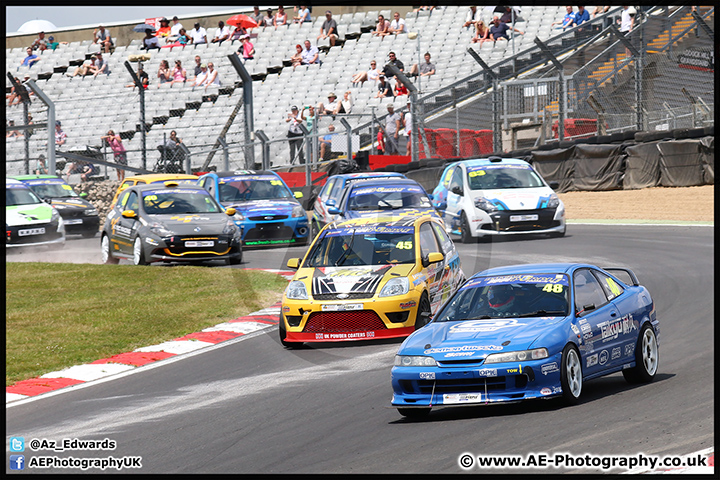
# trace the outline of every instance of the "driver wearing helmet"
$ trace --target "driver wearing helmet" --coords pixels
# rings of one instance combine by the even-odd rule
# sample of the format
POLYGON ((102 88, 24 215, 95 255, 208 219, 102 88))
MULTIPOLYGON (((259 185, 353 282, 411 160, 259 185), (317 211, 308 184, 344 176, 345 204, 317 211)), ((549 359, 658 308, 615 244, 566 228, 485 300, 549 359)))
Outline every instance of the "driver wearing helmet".
POLYGON ((515 295, 511 285, 503 284, 505 285, 493 285, 489 287, 487 294, 488 304, 492 311, 501 314, 507 314, 514 309, 515 303, 515 295))

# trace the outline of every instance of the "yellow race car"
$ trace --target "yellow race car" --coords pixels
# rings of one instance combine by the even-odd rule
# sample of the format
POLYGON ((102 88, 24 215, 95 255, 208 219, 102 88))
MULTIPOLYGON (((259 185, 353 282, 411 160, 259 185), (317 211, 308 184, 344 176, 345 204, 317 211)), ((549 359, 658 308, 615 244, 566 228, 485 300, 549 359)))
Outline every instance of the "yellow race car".
POLYGON ((307 342, 327 342, 404 337, 425 325, 436 310, 462 283, 464 279, 459 256, 441 221, 437 217, 423 216, 419 217, 387 217, 359 218, 339 223, 329 223, 318 234, 303 259, 296 258, 288 260, 287 267, 298 270, 283 295, 279 332, 281 343, 288 348, 307 342))
POLYGON ((120 193, 129 187, 140 184, 161 183, 168 181, 175 181, 181 184, 197 184, 198 176, 190 174, 176 174, 155 173, 151 174, 144 174, 125 178, 123 182, 119 186, 110 205, 114 205, 120 193))

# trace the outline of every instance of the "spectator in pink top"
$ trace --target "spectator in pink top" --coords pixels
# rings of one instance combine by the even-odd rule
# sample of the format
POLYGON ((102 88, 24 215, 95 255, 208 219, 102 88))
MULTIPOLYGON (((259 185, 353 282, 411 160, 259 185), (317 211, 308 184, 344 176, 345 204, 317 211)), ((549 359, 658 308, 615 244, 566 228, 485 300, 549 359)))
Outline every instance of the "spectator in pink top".
MULTIPOLYGON (((126 150, 122 143, 121 137, 119 135, 115 135, 113 130, 109 130, 107 135, 101 137, 101 140, 106 141, 114 153, 114 157, 115 163, 127 166, 127 161, 126 150)), ((121 168, 116 169, 117 173, 118 181, 123 182, 125 175, 125 170, 121 168)))
POLYGON ((174 69, 173 67, 171 86, 176 83, 185 83, 187 79, 186 71, 181 64, 181 60, 176 60, 174 69))
POLYGON ((238 55, 241 55, 244 60, 246 61, 254 58, 255 50, 253 45, 249 39, 249 35, 245 34, 240 37, 241 45, 238 50, 238 55))
POLYGON ((376 29, 372 34, 374 36, 378 36, 382 37, 386 36, 390 34, 389 28, 391 23, 385 19, 383 15, 379 15, 377 20, 376 29))

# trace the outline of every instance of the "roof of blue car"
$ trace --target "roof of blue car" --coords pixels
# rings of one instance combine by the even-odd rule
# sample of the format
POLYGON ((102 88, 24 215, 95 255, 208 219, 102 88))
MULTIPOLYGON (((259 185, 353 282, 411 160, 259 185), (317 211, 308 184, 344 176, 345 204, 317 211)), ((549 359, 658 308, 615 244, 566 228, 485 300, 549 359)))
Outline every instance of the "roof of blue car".
POLYGON ((477 159, 464 160, 453 163, 453 164, 463 164, 467 166, 495 165, 509 164, 520 165, 529 165, 525 160, 514 158, 503 158, 499 161, 492 161, 488 158, 479 158, 477 159))
POLYGON ((214 173, 220 178, 246 175, 271 175, 278 176, 276 172, 268 170, 237 170, 233 171, 213 172, 209 172, 214 173))
POLYGON ((483 276, 517 274, 536 274, 559 273, 566 273, 572 268, 586 264, 572 263, 544 263, 542 264, 525 264, 491 268, 474 274, 471 278, 483 276))

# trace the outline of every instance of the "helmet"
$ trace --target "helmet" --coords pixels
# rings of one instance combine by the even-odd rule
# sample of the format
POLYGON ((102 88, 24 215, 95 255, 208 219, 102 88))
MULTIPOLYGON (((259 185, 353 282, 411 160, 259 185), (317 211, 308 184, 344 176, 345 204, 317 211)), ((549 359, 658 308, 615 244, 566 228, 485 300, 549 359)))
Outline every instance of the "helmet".
POLYGON ((503 312, 509 310, 512 306, 515 298, 513 288, 509 285, 491 285, 487 293, 488 302, 489 306, 495 310, 503 312))

